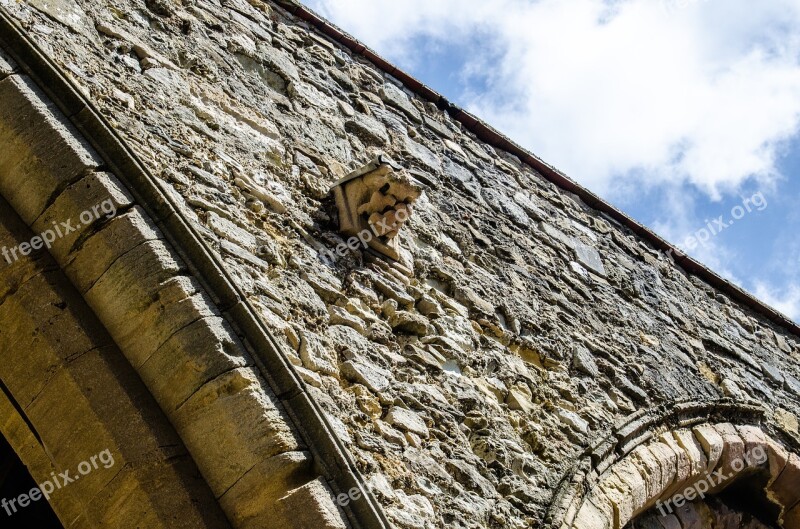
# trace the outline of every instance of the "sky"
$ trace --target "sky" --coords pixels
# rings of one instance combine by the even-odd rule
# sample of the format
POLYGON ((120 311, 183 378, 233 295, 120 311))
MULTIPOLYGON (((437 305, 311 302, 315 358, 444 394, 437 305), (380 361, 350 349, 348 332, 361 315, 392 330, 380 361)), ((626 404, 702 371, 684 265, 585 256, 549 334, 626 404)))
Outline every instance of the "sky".
POLYGON ((728 279, 800 323, 800 151, 800 0, 474 0, 306 0, 307 5, 458 105, 470 111, 728 279))

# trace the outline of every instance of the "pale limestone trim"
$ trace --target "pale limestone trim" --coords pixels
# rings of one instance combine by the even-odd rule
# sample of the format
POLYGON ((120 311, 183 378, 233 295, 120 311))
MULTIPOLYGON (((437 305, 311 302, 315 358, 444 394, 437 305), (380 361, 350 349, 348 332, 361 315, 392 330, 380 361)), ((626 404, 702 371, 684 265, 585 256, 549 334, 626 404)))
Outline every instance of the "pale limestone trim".
MULTIPOLYGON (((280 403, 260 375, 242 344, 204 291, 146 214, 132 203, 130 196, 113 175, 98 172, 99 158, 32 82, 23 76, 11 75, 0 82, 0 137, 6 148, 0 157, 0 192, 26 224, 37 232, 54 220, 74 218, 101 200, 115 201, 119 213, 115 218, 83 225, 75 236, 60 238, 52 244, 51 255, 80 293, 146 385, 179 436, 214 494, 235 527, 282 528, 318 523, 318 527, 345 528, 345 521, 316 475, 280 403), (295 496, 306 498, 304 517, 275 508, 295 496), (289 455, 287 467, 273 468, 267 464, 283 454, 289 455), (253 468, 266 472, 254 476, 253 468)), ((140 522, 149 527, 175 527, 153 519, 140 522)), ((141 487, 140 492, 146 496, 153 492, 141 487)), ((214 526, 195 523, 196 527, 214 526)))

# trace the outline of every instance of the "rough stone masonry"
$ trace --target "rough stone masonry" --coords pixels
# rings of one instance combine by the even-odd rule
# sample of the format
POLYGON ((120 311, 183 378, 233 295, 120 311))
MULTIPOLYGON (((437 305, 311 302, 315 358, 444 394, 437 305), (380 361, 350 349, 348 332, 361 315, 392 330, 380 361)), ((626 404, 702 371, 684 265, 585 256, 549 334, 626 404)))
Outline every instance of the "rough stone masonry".
MULTIPOLYGON (((797 336, 688 273, 638 235, 548 181, 512 155, 481 142, 447 114, 413 94, 395 78, 268 0, 96 0, 0 1, 30 37, 82 91, 177 202, 207 246, 217 253, 325 414, 393 526, 402 529, 457 528, 620 527, 652 505, 658 479, 658 494, 669 492, 691 476, 677 461, 706 461, 717 445, 715 464, 751 438, 738 428, 755 424, 771 438, 774 465, 789 468, 799 444, 800 346, 797 336), (319 253, 345 243, 331 186, 383 153, 403 167, 423 187, 410 219, 397 234, 400 266, 361 247, 323 263, 319 253), (552 518, 565 483, 576 478, 576 467, 586 472, 576 483, 593 507, 552 518), (638 490, 617 465, 638 446, 637 464, 625 464, 640 483, 638 490), (676 403, 689 403, 677 419, 651 420, 676 403), (709 426, 683 423, 694 408, 706 410, 709 426), (700 441, 695 426, 714 430, 700 441), (674 467, 669 481, 663 467, 669 459, 674 467)), ((794 504, 771 495, 786 528, 794 504)), ((210 486, 217 500, 234 477, 224 472, 210 486)), ((227 426, 243 439, 253 417, 243 416, 227 426)), ((286 451, 301 450, 290 432, 281 430, 286 451)), ((727 504, 708 511, 719 517, 740 506, 727 504)), ((283 415, 266 402, 276 424, 285 429, 283 415)), ((15 70, 0 57, 0 80, 15 70)), ((192 442, 214 443, 214 431, 192 442)), ((343 523, 331 514, 329 528, 343 523)), ((192 369, 187 364, 163 369, 192 369)))

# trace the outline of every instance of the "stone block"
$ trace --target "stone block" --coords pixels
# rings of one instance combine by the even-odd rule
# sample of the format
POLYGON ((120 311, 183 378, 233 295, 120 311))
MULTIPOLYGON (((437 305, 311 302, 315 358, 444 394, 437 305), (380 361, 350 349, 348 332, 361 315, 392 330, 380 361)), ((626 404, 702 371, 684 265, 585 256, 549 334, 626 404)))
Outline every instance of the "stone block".
POLYGON ((715 424, 715 428, 719 433, 723 440, 724 449, 719 463, 717 468, 722 470, 725 476, 732 476, 740 472, 747 466, 744 459, 745 451, 745 446, 744 442, 733 425, 729 423, 715 424))
POLYGON ((358 360, 348 360, 341 365, 341 373, 350 381, 364 385, 374 393, 379 393, 389 388, 390 374, 378 367, 358 360))
POLYGON ((429 431, 427 426, 420 416, 413 411, 395 406, 389 410, 384 420, 389 424, 399 428, 416 434, 424 438, 429 437, 429 431))
POLYGON ((751 459, 751 463, 758 463, 754 460, 756 455, 762 451, 767 456, 767 446, 769 443, 769 439, 763 431, 758 427, 750 425, 745 425, 743 426, 736 426, 736 430, 743 441, 745 454, 751 459))
POLYGON ((319 336, 312 332, 307 330, 302 330, 300 334, 299 355, 305 368, 315 372, 333 376, 338 376, 339 372, 337 359, 334 351, 323 343, 319 336))
POLYGON ((670 496, 686 487, 691 478, 692 464, 689 454, 683 449, 675 439, 671 432, 666 432, 659 436, 659 442, 669 446, 676 456, 676 473, 673 485, 667 494, 670 496))
POLYGON ((86 352, 104 346, 113 345, 86 307, 80 303, 72 303, 66 279, 58 272, 49 272, 35 276, 24 283, 0 305, 0 320, 2 324, 0 335, 0 376, 23 408, 28 406, 63 365, 86 352), (11 351, 16 351, 21 344, 30 352, 23 357, 8 356, 11 351), (99 342, 94 340, 88 335, 87 330, 104 339, 99 342))
POLYGON ((138 370, 141 377, 166 409, 174 411, 205 383, 229 371, 246 366, 247 360, 242 354, 243 348, 224 320, 216 316, 197 320, 176 332, 146 360, 141 365, 138 370))
POLYGON ((156 528, 194 529, 200 527, 205 528, 226 529, 230 526, 221 510, 209 493, 207 487, 190 458, 186 456, 163 462, 124 466, 121 461, 107 471, 114 477, 109 481, 105 475, 107 484, 93 497, 93 501, 86 507, 86 513, 96 526, 132 529, 147 527, 156 528), (187 509, 186 505, 193 505, 192 509, 187 509))
POLYGON ((774 481, 768 485, 767 490, 770 499, 785 508, 788 509, 796 505, 800 500, 800 457, 791 452, 786 465, 778 477, 774 481))
POLYGON ((232 516, 235 527, 251 527, 256 528, 267 527, 273 522, 264 516, 272 517, 275 503, 289 490, 294 490, 308 482, 313 470, 313 461, 309 452, 292 451, 264 459, 249 471, 219 499, 224 510, 232 516), (265 510, 265 505, 270 507, 265 510))
POLYGON ((616 517, 613 503, 599 487, 595 487, 584 502, 579 511, 573 524, 574 529, 619 529, 616 525, 616 517))
POLYGON ((102 314, 101 318, 114 339, 126 355, 133 366, 137 369, 147 361, 155 351, 177 332, 198 319, 214 316, 208 296, 203 292, 195 279, 185 276, 179 276, 167 279, 154 291, 149 304, 143 307, 131 306, 131 295, 126 300, 126 295, 135 288, 131 277, 127 277, 128 271, 123 269, 130 261, 126 263, 126 258, 137 251, 135 250, 121 258, 98 280, 86 294, 86 299, 93 308, 102 314), (149 330, 145 334, 142 329, 149 330))
POLYGON ((400 110, 415 123, 422 123, 422 115, 411 102, 407 94, 400 88, 390 83, 386 83, 380 90, 380 95, 384 102, 391 106, 400 110))
POLYGON ((652 505, 664 492, 662 485, 662 469, 660 463, 646 445, 639 445, 628 457, 635 463, 638 470, 644 481, 646 489, 646 495, 649 500, 646 506, 652 505))
POLYGON ((598 508, 591 500, 585 501, 574 520, 572 529, 613 529, 613 515, 609 518, 609 513, 598 508))
POLYGON ((783 446, 772 439, 770 437, 766 446, 769 462, 770 483, 774 482, 779 477, 789 460, 789 453, 783 446))
POLYGON ((585 268, 602 277, 606 277, 606 272, 602 260, 598 251, 594 248, 577 241, 574 248, 577 261, 585 268))
POLYGON ((385 127, 381 122, 370 116, 358 113, 345 121, 345 130, 354 135, 367 145, 374 145, 381 146, 386 145, 389 141, 389 137, 385 127))
POLYGON ((648 502, 649 498, 647 494, 647 485, 636 461, 630 458, 626 458, 613 467, 613 472, 625 486, 629 492, 634 516, 640 513, 648 502))
POLYGON ((717 468, 723 453, 724 447, 724 441, 719 432, 710 425, 700 425, 693 428, 693 432, 695 436, 700 443, 704 451, 708 464, 708 473, 712 472, 717 468))
POLYGON ((693 433, 689 430, 681 429, 673 432, 673 436, 678 444, 688 456, 690 465, 690 477, 695 478, 702 476, 708 469, 708 461, 702 446, 693 433))
POLYGON ((101 161, 86 143, 78 139, 79 135, 72 125, 67 122, 52 103, 45 103, 46 97, 27 77, 11 76, 0 81, 0 100, 3 104, 0 108, 0 144, 3 148, 0 152, 0 192, 29 226, 40 215, 53 196, 67 185, 76 181, 85 173, 100 166, 101 161))
POLYGON ((182 269, 176 257, 159 241, 161 234, 138 206, 114 218, 84 242, 82 246, 73 251, 71 246, 62 245, 54 246, 54 255, 64 267, 66 273, 80 292, 86 293, 111 266, 122 256, 139 256, 140 261, 152 254, 157 256, 156 262, 151 267, 155 275, 154 281, 158 282, 166 280, 170 275, 176 274, 182 269), (163 267, 163 273, 159 273, 159 267, 163 267))
POLYGON ((248 471, 262 461, 278 454, 298 450, 300 445, 288 425, 288 419, 260 378, 250 368, 239 368, 223 374, 205 384, 186 401, 173 415, 173 423, 199 467, 204 470, 204 475, 215 495, 221 496, 248 471))
MULTIPOLYGON (((99 225, 110 221, 133 203, 133 199, 112 174, 92 172, 62 191, 50 206, 36 220, 30 227, 45 240, 50 247, 49 251, 63 267, 68 263, 73 252, 79 249, 79 243, 90 233, 97 230, 99 225)), ((141 241, 141 236, 131 240, 132 233, 120 238, 120 233, 113 233, 114 242, 119 245, 141 241)), ((93 243, 91 252, 96 261, 103 261, 97 257, 105 254, 93 243)), ((138 209, 136 217, 144 228, 143 216, 138 209)), ((114 258, 120 254, 117 253, 109 257, 114 258)), ((152 226, 149 231, 155 230, 152 226)))
POLYGON ((635 491, 631 489, 631 485, 624 480, 620 478, 618 474, 611 472, 597 487, 611 503, 613 507, 615 515, 614 529, 622 529, 633 516, 637 509, 636 500, 634 497, 635 491))
POLYGON ((546 237, 544 242, 553 247, 555 242, 562 244, 570 249, 575 249, 578 243, 574 238, 566 234, 560 230, 545 222, 540 222, 539 225, 540 229, 546 237))
MULTIPOLYGON (((336 506, 332 493, 323 479, 319 478, 292 491, 277 502, 276 510, 284 520, 291 521, 291 527, 305 527, 319 529, 347 529, 348 525, 343 515, 336 506)), ((262 527, 275 527, 275 529, 282 529, 288 525, 261 526, 262 527)))
POLYGON ((648 445, 648 448, 661 466, 661 481, 659 485, 662 494, 670 490, 676 481, 677 471, 677 454, 666 444, 660 442, 656 442, 648 445))

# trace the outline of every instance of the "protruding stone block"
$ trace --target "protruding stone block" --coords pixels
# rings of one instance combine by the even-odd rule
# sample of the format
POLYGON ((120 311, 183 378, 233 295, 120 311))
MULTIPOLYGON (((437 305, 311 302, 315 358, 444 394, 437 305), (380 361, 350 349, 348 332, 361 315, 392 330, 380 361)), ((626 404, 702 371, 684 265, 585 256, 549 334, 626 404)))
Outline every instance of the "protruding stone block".
POLYGON ((656 442, 649 445, 648 448, 661 466, 661 477, 660 488, 663 493, 668 491, 676 481, 677 471, 677 454, 666 444, 660 442, 656 442))
POLYGON ((203 386, 182 405, 173 416, 173 422, 194 459, 215 469, 214 475, 205 476, 212 490, 218 496, 223 494, 247 472, 262 461, 282 453, 298 450, 299 445, 288 425, 288 419, 274 401, 268 397, 269 391, 251 368, 239 368, 226 373, 210 381, 203 386))
POLYGON ((690 475, 694 477, 698 477, 704 474, 708 467, 708 461, 702 446, 690 430, 678 430, 672 433, 679 446, 685 451, 689 459, 690 469, 690 475))
MULTIPOLYGON (((71 254, 91 230, 98 230, 97 226, 110 221, 133 203, 133 198, 124 189, 121 183, 111 174, 93 172, 66 188, 30 227, 41 236, 49 250, 58 262, 65 263, 71 261, 71 254)), ((117 246, 126 242, 137 242, 137 237, 120 237, 117 233, 114 237, 117 246)), ((99 254, 91 252, 96 261, 99 254)), ((94 250, 100 249, 92 245, 94 250)))
POLYGON ((309 480, 313 470, 313 462, 308 452, 292 451, 266 459, 249 471, 219 499, 225 511, 232 514, 235 527, 250 528, 265 528, 270 521, 264 519, 264 505, 273 506, 289 490, 296 490, 309 480))
POLYGON ((418 199, 422 192, 421 187, 412 181, 411 177, 386 157, 380 156, 373 161, 339 181, 333 187, 339 214, 340 230, 345 234, 359 239, 356 243, 364 243, 374 250, 394 260, 399 260, 400 256, 396 238, 401 228, 411 217, 411 205, 418 199))
POLYGON ((723 453, 718 467, 723 471, 724 475, 729 476, 739 472, 747 466, 744 459, 745 453, 745 446, 744 442, 733 425, 729 423, 722 423, 715 426, 716 429, 722 437, 724 446, 723 453))
POLYGON ((647 497, 651 499, 647 506, 651 505, 657 499, 661 496, 664 491, 662 487, 662 472, 661 465, 650 450, 645 445, 641 445, 632 452, 629 457, 635 463, 645 483, 647 497))

